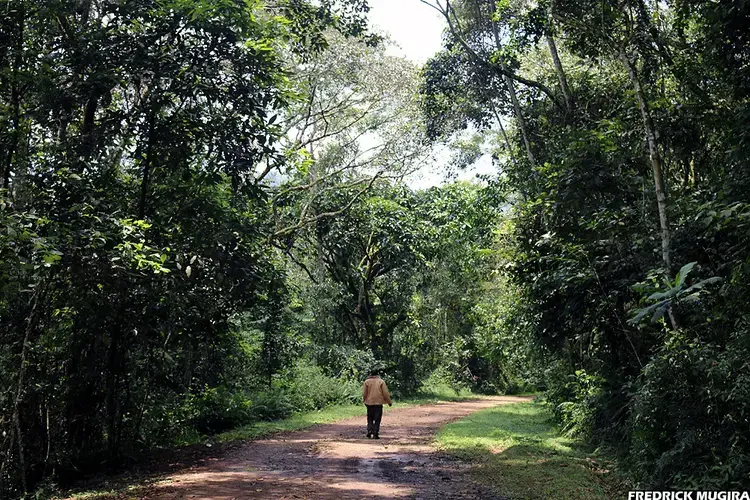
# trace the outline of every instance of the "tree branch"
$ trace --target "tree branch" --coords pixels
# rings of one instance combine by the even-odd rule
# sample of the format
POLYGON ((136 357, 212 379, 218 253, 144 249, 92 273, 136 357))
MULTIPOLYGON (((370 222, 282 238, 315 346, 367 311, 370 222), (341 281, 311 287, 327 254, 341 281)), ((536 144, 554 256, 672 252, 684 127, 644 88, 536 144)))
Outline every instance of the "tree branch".
POLYGON ((480 57, 474 49, 467 43, 465 39, 458 34, 454 21, 458 20, 448 0, 444 8, 438 0, 436 0, 437 6, 426 0, 418 0, 422 3, 429 6, 438 12, 446 19, 450 31, 452 35, 465 50, 470 57, 478 63, 487 67, 492 71, 502 76, 505 76, 529 87, 535 88, 541 91, 558 107, 562 110, 565 110, 565 106, 554 94, 550 88, 539 82, 522 77, 502 66, 480 57), (454 20, 450 20, 453 15, 454 20))
POLYGON ((381 176, 382 172, 377 172, 370 180, 367 185, 354 196, 345 206, 338 210, 322 213, 306 219, 302 218, 298 223, 275 232, 272 236, 274 238, 278 238, 292 233, 308 225, 316 222, 325 218, 334 217, 342 214, 349 210, 358 199, 371 188, 375 181, 381 176))

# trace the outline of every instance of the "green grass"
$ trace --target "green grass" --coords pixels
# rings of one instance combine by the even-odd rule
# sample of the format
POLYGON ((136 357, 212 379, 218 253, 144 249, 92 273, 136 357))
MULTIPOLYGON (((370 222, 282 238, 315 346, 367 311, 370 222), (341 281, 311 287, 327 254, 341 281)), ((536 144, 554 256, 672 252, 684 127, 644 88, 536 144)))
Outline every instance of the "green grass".
POLYGON ((624 487, 614 473, 610 472, 611 464, 575 440, 562 435, 552 421, 546 409, 538 403, 519 403, 500 406, 474 413, 467 417, 442 428, 437 437, 437 444, 445 452, 473 464, 472 478, 502 495, 517 498, 605 499, 620 496, 624 487))

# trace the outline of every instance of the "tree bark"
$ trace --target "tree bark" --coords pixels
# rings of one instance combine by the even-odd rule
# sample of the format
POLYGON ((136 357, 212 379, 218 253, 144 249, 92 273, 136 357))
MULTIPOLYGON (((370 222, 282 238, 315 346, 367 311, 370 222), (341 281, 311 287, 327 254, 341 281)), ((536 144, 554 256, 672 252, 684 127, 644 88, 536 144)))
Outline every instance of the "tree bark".
POLYGON ((23 434, 20 422, 20 406, 23 396, 23 386, 25 377, 26 365, 26 361, 31 333, 33 330, 38 303, 39 295, 41 292, 41 284, 37 284, 31 310, 27 319, 27 324, 22 346, 20 364, 12 417, 14 426, 19 456, 19 464, 22 486, 24 493, 28 492, 25 457, 23 439, 23 434))
POLYGON ((671 269, 671 244, 668 220, 668 208, 662 169, 662 162, 658 147, 656 131, 647 101, 637 74, 635 66, 625 52, 621 51, 620 58, 627 69, 639 104, 647 143, 649 150, 649 155, 654 181, 660 223, 662 255, 663 263, 669 273, 671 269))
POLYGON ((146 211, 147 195, 150 183, 150 178, 152 166, 152 162, 155 131, 155 119, 156 111, 154 108, 151 113, 149 127, 148 139, 144 164, 143 175, 141 185, 140 195, 138 209, 138 217, 140 220, 144 220, 146 211))
POLYGON ((556 71, 567 109, 568 113, 572 113, 574 107, 574 103, 572 95, 570 91, 566 75, 560 59, 553 33, 554 17, 553 19, 554 0, 551 0, 548 15, 548 26, 545 37, 554 66, 556 71))
MULTIPOLYGON (((507 69, 503 63, 498 60, 498 63, 503 72, 503 79, 510 96, 516 117, 516 119, 527 153, 528 158, 532 168, 536 167, 536 162, 531 147, 527 132, 525 120, 523 116, 521 107, 514 88, 513 81, 507 74, 507 69)), ((501 49, 502 47, 496 23, 492 19, 491 23, 497 49, 501 49)), ((494 2, 492 2, 492 12, 493 18, 496 10, 494 2)))
POLYGON ((21 93, 19 79, 19 73, 21 65, 23 61, 23 43, 25 23, 25 12, 22 2, 17 15, 18 28, 12 74, 11 102, 12 116, 12 126, 10 143, 6 152, 5 165, 3 172, 2 184, 0 186, 4 189, 9 189, 10 185, 10 178, 14 163, 14 158, 18 145, 20 132, 19 128, 20 124, 20 107, 21 93))

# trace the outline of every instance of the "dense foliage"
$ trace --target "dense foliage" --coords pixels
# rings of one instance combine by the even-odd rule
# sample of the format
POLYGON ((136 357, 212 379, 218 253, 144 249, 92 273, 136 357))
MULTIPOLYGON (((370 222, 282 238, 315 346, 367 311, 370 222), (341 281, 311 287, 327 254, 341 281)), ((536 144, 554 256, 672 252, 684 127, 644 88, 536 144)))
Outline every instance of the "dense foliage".
POLYGON ((458 0, 429 2, 449 23, 444 50, 425 66, 422 88, 424 112, 432 124, 428 129, 436 140, 460 136, 466 128, 481 132, 501 163, 501 179, 511 200, 498 248, 502 259, 503 315, 497 321, 506 338, 517 341, 520 355, 534 361, 550 402, 567 429, 617 449, 637 482, 653 488, 747 489, 750 466, 747 276, 748 270, 748 139, 749 83, 748 6, 737 2, 684 1, 654 2, 643 0, 616 2, 550 0, 535 2, 458 0))

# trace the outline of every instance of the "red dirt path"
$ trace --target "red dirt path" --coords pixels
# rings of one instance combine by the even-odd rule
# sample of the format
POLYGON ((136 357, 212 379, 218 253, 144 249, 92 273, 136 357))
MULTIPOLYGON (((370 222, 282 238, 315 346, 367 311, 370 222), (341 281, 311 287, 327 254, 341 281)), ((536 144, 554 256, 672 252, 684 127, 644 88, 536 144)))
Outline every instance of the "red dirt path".
POLYGON ((160 499, 175 498, 217 500, 250 499, 332 499, 393 498, 444 499, 486 499, 499 498, 469 482, 468 466, 441 456, 430 445, 433 435, 444 424, 483 408, 530 400, 522 397, 498 396, 460 402, 432 404, 385 411, 379 440, 368 440, 364 435, 364 407, 362 417, 312 427, 308 429, 248 443, 219 458, 210 459, 206 465, 176 473, 141 494, 139 498, 160 499))

